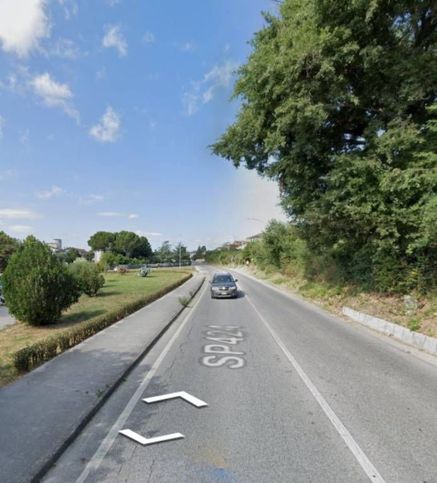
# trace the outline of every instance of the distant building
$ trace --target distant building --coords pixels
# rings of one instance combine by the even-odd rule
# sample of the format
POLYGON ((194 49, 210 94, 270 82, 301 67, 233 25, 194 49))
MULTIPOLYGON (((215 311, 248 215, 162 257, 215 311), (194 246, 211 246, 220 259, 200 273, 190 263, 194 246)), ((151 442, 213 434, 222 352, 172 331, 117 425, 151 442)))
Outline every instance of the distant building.
POLYGON ((254 235, 246 238, 246 242, 252 242, 254 241, 261 240, 263 236, 263 233, 259 233, 259 234, 254 235))
POLYGON ((57 252, 62 251, 62 240, 60 239, 53 239, 53 241, 46 244, 52 249, 53 252, 57 252))

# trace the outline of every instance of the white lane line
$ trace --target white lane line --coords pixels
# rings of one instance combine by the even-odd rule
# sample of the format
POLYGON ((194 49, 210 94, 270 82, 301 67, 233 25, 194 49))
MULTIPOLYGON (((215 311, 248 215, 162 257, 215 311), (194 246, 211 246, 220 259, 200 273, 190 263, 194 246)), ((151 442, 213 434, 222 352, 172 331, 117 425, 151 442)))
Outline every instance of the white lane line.
POLYGON ((122 428, 143 394, 149 383, 158 369, 163 360, 182 331, 191 319, 197 308, 199 302, 207 289, 207 285, 205 285, 195 307, 190 312, 169 341, 146 375, 144 379, 133 395, 116 421, 86 466, 77 480, 77 483, 84 483, 90 474, 98 469, 103 460, 113 444, 119 432, 122 428))
POLYGON ((246 299, 255 311, 260 319, 264 324, 277 344, 294 368, 298 374, 334 427, 365 472, 368 477, 372 482, 385 483, 385 481, 378 471, 335 413, 304 371, 300 365, 289 351, 276 333, 251 300, 246 293, 246 299))
POLYGON ((180 439, 184 438, 184 435, 180 433, 174 433, 150 438, 146 438, 129 429, 125 430, 121 430, 119 433, 127 437, 128 438, 133 440, 144 446, 158 443, 180 439))
POLYGON ((191 395, 184 391, 177 392, 163 395, 162 395, 145 398, 142 400, 148 404, 152 403, 164 401, 177 398, 180 398, 193 405, 198 408, 205 407, 209 405, 207 403, 191 395))

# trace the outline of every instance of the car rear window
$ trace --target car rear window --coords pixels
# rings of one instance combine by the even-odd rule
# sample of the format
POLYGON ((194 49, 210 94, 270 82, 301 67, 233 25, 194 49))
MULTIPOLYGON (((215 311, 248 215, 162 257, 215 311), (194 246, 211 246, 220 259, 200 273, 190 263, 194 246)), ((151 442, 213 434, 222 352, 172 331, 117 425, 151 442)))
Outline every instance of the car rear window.
POLYGON ((226 283, 233 282, 233 278, 229 275, 216 275, 215 277, 214 275, 213 282, 216 283, 226 283))

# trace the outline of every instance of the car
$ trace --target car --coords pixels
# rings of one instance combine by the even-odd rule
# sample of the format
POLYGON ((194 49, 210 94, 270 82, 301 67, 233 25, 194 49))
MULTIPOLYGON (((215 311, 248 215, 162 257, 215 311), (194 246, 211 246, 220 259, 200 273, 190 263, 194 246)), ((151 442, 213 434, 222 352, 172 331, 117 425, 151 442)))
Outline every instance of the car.
POLYGON ((233 277, 231 273, 227 272, 220 272, 214 274, 212 279, 210 283, 211 298, 236 298, 238 295, 238 288, 236 284, 238 280, 233 277))

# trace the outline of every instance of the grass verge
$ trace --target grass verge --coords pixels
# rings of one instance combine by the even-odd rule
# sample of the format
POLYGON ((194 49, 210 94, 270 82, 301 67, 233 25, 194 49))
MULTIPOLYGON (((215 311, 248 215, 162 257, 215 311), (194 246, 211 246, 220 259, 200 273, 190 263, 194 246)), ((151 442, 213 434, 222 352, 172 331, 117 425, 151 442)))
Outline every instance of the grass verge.
POLYGON ((65 313, 56 325, 32 327, 20 322, 0 330, 0 387, 13 381, 24 371, 29 370, 84 340, 94 334, 169 292, 192 276, 191 271, 183 270, 155 270, 147 277, 138 277, 136 273, 119 274, 113 273, 105 275, 106 284, 97 297, 84 296, 65 313))

